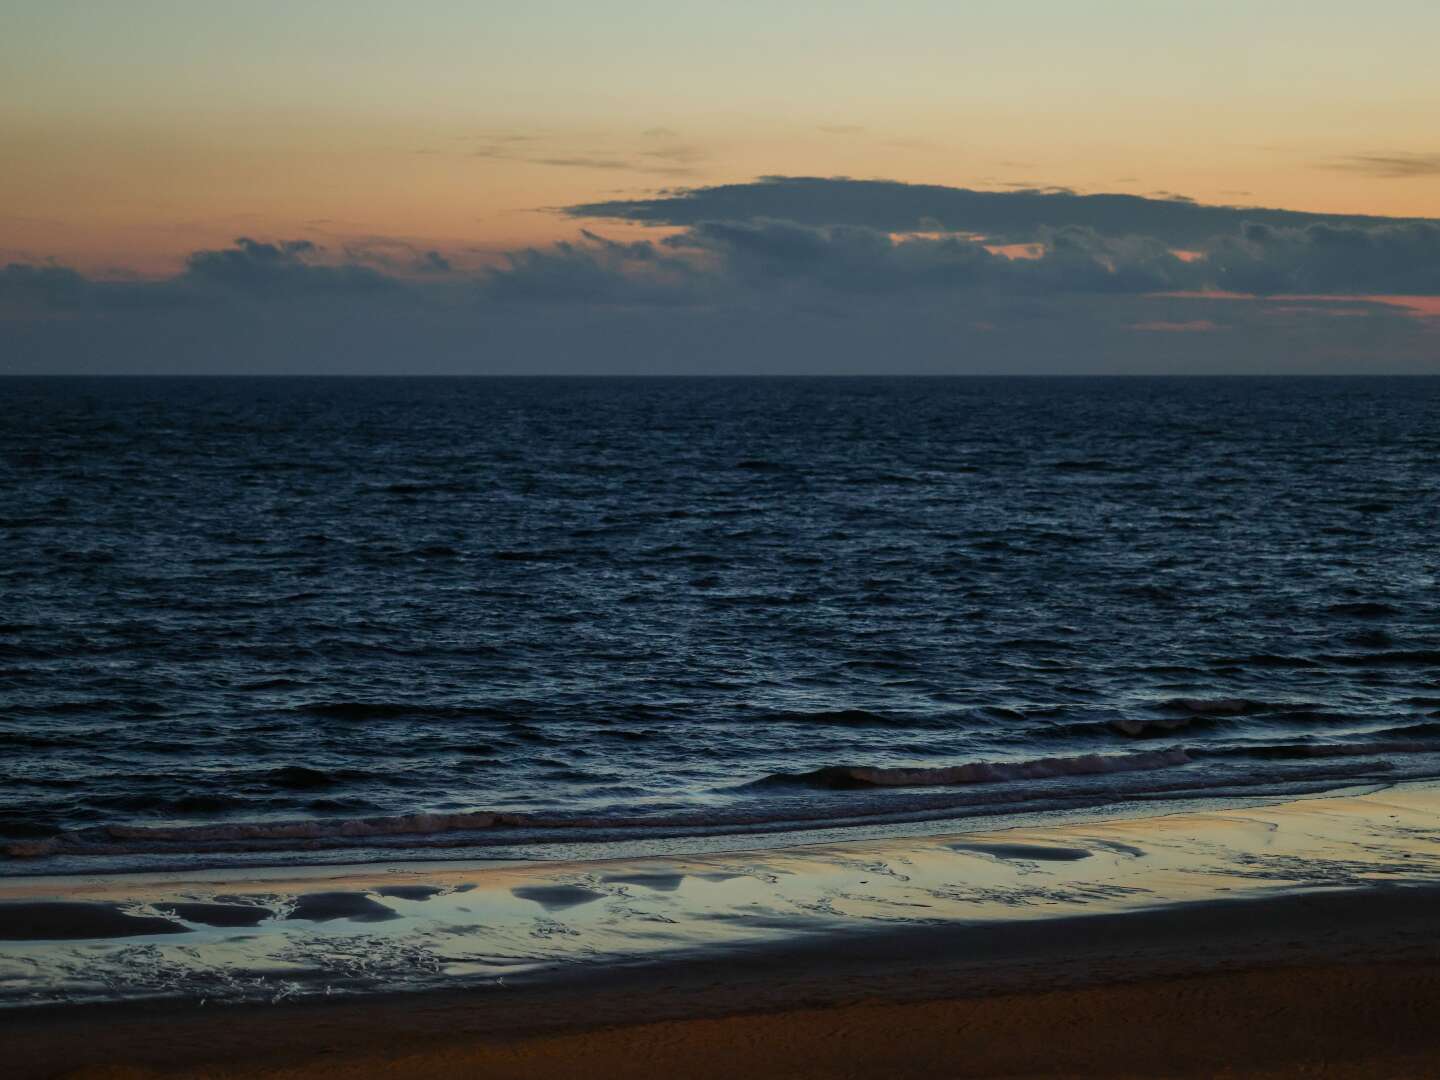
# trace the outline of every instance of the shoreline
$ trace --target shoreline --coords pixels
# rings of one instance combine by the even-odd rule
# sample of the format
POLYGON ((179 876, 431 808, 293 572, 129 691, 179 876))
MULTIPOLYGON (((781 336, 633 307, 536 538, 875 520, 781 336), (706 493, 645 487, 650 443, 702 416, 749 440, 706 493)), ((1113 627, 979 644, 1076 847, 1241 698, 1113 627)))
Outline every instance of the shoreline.
MULTIPOLYGON (((922 1057, 946 1049, 948 1075, 1076 1069, 1079 1058, 1054 1057, 1007 1031, 1051 1032, 1119 1074, 1127 1039, 1196 1046, 1187 1060, 1214 1063, 1196 1032, 1271 1023, 1273 1039, 1244 1051, 1251 1063, 1298 1061, 1292 1028, 1312 1031, 1311 1046, 1440 1054, 1440 1001, 1440 788, 1405 785, 1368 795, 1313 798, 1264 807, 717 855, 560 864, 429 864, 244 872, 72 880, 58 899, 54 879, 0 880, 0 981, 13 1007, 0 1010, 0 1049, 24 1077, 126 1063, 183 1075, 384 1076, 564 1075, 583 1055, 593 1076, 625 1075, 626 1052, 652 1054, 645 1068, 710 1076, 683 1055, 715 1053, 715 1045, 772 1046, 777 1057, 757 1075, 844 1075, 844 1060, 872 1062, 861 1071, 923 1076, 922 1057), (33 930, 46 904, 180 924, 179 930, 104 938, 14 939, 24 904, 33 930), (45 1000, 44 980, 68 987, 62 1000, 45 1000), (20 978, 31 980, 24 1005, 13 995, 20 978), (1186 1026, 1186 1001, 1206 1003, 1186 1026), (84 978, 99 978, 102 992, 85 993, 84 978)), ((102 1070, 84 1076, 144 1075, 102 1070)))
POLYGON ((1440 1062, 1440 887, 1410 887, 1367 892, 1343 891, 1014 924, 995 936, 993 928, 880 934, 860 949, 836 950, 823 941, 729 957, 723 967, 695 958, 488 993, 430 992, 337 1002, 156 1009, 139 1004, 47 1009, 0 1017, 0 1047, 15 1076, 131 1080, 152 1076, 314 1078, 353 1076, 409 1077, 635 1075, 661 1068, 674 1075, 732 1077, 736 1068, 764 1076, 1196 1075, 1425 1076, 1440 1062))
MULTIPOLYGON (((927 779, 958 770, 1051 766, 1051 758, 999 765, 981 761, 945 769, 820 768, 800 777, 828 776, 829 794, 845 791, 846 802, 787 811, 772 817, 731 808, 711 815, 692 809, 667 817, 590 817, 516 811, 419 812, 394 816, 339 818, 314 817, 171 824, 98 826, 45 837, 0 839, 0 877, 69 877, 237 871, 262 873, 280 867, 334 867, 403 864, 444 864, 612 860, 787 848, 1019 828, 1244 808, 1440 781, 1434 769, 1412 773, 1384 767, 1325 764, 1302 776, 1237 779, 1213 787, 1184 785, 1153 790, 1074 789, 1031 798, 984 799, 997 780, 889 785, 845 778, 877 771, 927 779), (905 803, 856 805, 854 800, 893 796, 905 792, 905 803)), ((1062 760, 1070 764, 1104 762, 1106 767, 1071 777, 1088 782, 1188 765, 1199 749, 1176 746, 1166 750, 1080 755, 1062 760), (1135 759, 1158 763, 1154 769, 1126 769, 1135 759)))

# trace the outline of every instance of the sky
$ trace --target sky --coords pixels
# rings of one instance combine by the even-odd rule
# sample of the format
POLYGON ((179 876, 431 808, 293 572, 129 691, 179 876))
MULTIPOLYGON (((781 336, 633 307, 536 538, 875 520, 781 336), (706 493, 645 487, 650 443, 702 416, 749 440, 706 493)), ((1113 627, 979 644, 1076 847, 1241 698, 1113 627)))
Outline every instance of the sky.
POLYGON ((1440 7, 1431 2, 1096 0, 648 3, 273 0, 0 0, 0 372, 229 371, 503 373, 1440 371, 1440 64, 1440 7))

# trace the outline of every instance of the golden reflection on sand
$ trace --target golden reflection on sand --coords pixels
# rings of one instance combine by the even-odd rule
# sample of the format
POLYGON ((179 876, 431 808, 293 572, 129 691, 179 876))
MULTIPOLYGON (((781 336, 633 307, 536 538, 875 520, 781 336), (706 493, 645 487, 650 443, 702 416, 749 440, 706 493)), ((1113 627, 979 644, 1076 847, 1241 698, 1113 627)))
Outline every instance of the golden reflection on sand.
POLYGON ((316 995, 531 981, 583 968, 635 965, 663 957, 878 932, 903 928, 1042 920, 1319 889, 1359 889, 1440 883, 1440 789, 1413 784, 1362 796, 1315 798, 1256 808, 941 836, 688 856, 564 863, 432 863, 9 880, 0 884, 0 1005, 174 997, 272 1001, 316 995), (138 934, 115 928, 115 912, 135 918, 138 934))

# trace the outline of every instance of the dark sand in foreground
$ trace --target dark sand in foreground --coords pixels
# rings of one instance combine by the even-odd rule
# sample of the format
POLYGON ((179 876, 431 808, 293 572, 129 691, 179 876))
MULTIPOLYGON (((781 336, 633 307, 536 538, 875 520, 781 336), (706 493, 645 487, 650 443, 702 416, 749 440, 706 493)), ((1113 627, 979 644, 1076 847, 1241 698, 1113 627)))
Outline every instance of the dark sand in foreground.
MULTIPOLYGON (((1162 903, 1028 906, 1014 918, 970 917, 920 923, 874 920, 866 932, 820 931, 728 940, 597 964, 564 966, 551 978, 475 981, 453 989, 340 1000, 210 1006, 156 1002, 31 1007, 0 1012, 0 1051, 10 1076, 365 1077, 858 1077, 1107 1075, 1440 1076, 1440 821, 1433 791, 1350 800, 1314 800, 1232 816, 1206 815, 949 838, 949 846, 988 845, 996 858, 1026 855, 1023 877, 1048 880, 1086 864, 1072 853, 1125 834, 1145 851, 1148 835, 1194 836, 1195 881, 1177 858, 1146 871, 1153 894, 1169 879, 1176 894, 1162 903), (1312 852, 1313 873, 1296 883, 1295 846, 1273 839, 1299 827, 1313 842, 1322 822, 1336 833, 1335 858, 1312 852), (1216 895, 1220 878, 1287 859, 1290 878, 1230 896, 1216 895), (1239 823, 1262 823, 1258 864, 1236 846, 1222 858, 1213 836, 1239 823), (1363 867, 1355 853, 1383 849, 1383 858, 1363 867), (1203 877, 1200 899, 1179 899, 1203 877)), ((549 920, 600 904, 556 890, 585 888, 544 873, 507 868, 549 920)), ((642 879, 662 898, 676 895, 660 860, 641 868, 606 865, 604 877, 642 879)), ((913 841, 884 844, 894 865, 925 868, 913 841)), ((798 854, 751 855, 794 870, 798 854)), ((384 888, 414 891, 425 886, 397 882, 368 892, 378 905, 384 888)), ((321 907, 353 892, 311 891, 321 907)), ((856 845, 863 850, 872 869, 882 845, 856 845)), ((894 884, 900 897, 914 893, 910 882, 894 884)))

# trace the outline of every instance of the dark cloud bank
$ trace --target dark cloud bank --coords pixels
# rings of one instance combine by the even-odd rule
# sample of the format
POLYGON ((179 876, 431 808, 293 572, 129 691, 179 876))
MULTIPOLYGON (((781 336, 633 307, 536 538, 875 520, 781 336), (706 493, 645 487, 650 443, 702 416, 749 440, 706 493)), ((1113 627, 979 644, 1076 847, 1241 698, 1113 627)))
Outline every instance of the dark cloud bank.
POLYGON ((1284 210, 1203 205, 1179 198, 1162 199, 1120 194, 1083 195, 1060 189, 997 192, 879 180, 832 179, 805 177, 768 177, 752 183, 713 186, 661 194, 655 198, 588 203, 566 208, 565 212, 576 218, 621 220, 656 225, 690 226, 709 221, 771 219, 810 225, 851 224, 888 232, 935 230, 981 234, 1001 244, 1042 239, 1045 230, 1075 225, 1105 234, 1146 236, 1173 247, 1192 248, 1250 223, 1282 228, 1300 228, 1316 224, 1363 227, 1396 224, 1396 219, 1358 215, 1322 215, 1284 210))
POLYGON ((670 226, 654 239, 620 244, 587 229, 577 241, 511 253, 505 266, 462 273, 438 252, 415 252, 408 262, 358 249, 335 254, 304 241, 275 244, 242 238, 229 248, 193 253, 182 272, 164 281, 100 281, 57 266, 13 265, 0 270, 0 372, 466 373, 661 374, 1404 372, 1440 372, 1440 323, 1367 298, 1377 294, 1440 295, 1440 223, 1203 206, 1183 201, 1049 192, 979 192, 887 182, 777 178, 566 209, 564 214, 670 226), (1036 245, 1036 258, 1010 258, 989 248, 1017 242, 1036 245))

